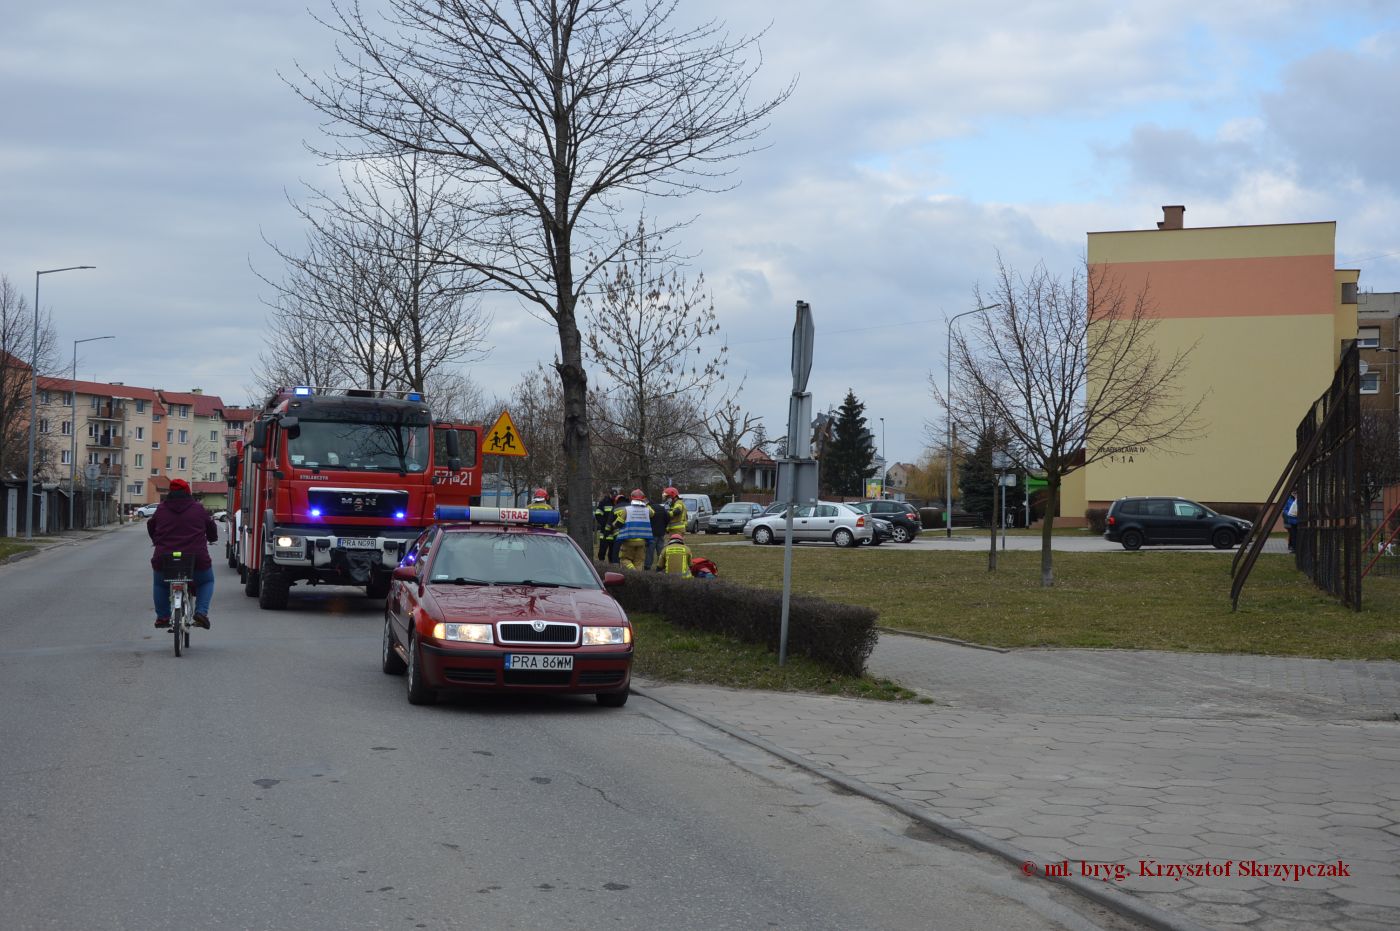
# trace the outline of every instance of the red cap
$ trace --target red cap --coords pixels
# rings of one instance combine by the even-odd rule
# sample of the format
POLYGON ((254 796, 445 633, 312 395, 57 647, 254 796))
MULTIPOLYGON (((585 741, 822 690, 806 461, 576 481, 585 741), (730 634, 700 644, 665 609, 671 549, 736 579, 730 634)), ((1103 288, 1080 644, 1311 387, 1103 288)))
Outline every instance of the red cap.
POLYGON ((188 482, 182 479, 177 478, 170 481, 170 491, 182 491, 188 493, 191 491, 190 486, 188 482))

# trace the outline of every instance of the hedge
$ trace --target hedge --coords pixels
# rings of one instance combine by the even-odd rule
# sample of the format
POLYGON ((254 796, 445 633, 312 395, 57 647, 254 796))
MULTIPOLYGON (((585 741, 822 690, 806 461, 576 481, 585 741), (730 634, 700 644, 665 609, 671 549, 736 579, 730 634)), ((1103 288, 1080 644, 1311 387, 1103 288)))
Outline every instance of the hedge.
MULTIPOLYGON (((651 572, 620 570, 617 565, 598 566, 599 571, 622 571, 626 584, 609 590, 625 609, 658 614, 677 627, 707 631, 762 645, 775 653, 779 650, 782 592, 738 585, 717 579, 689 579, 674 575, 651 572)), ((811 596, 792 594, 790 602, 788 652, 804 655, 844 674, 861 675, 878 636, 875 626, 878 614, 871 608, 840 604, 811 596)))

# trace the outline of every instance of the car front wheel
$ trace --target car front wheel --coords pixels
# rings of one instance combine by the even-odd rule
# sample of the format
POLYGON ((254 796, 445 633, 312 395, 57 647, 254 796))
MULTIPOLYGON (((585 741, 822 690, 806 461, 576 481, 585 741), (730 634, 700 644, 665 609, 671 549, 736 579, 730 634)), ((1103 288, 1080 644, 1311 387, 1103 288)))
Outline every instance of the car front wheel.
POLYGON ((1218 549, 1228 549, 1233 548, 1236 544, 1235 534, 1227 528, 1221 528, 1216 530, 1212 536, 1212 545, 1218 549))
POLYGON ((773 542, 773 532, 768 527, 760 527, 755 529, 753 536, 754 543, 760 545, 767 545, 773 542))
POLYGON ((1144 541, 1142 533, 1136 530, 1128 530, 1123 532, 1120 539, 1121 545, 1128 550, 1138 550, 1143 545, 1144 541))

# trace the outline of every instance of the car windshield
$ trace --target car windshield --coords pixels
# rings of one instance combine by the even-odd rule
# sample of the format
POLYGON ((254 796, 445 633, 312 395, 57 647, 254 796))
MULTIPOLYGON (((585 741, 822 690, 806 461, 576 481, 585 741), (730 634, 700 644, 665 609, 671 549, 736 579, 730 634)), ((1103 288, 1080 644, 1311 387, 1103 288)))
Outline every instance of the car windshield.
POLYGON ((720 513, 750 513, 752 509, 752 504, 741 502, 732 502, 724 505, 721 509, 720 513))
POLYGON ((592 569, 567 537, 553 534, 509 532, 446 533, 438 545, 431 566, 429 581, 435 584, 482 585, 532 585, 555 587, 598 589, 599 585, 592 569))
POLYGON ((312 421, 302 420, 299 425, 299 434, 288 442, 288 451, 291 463, 295 467, 414 473, 425 471, 429 452, 427 427, 401 424, 312 421))

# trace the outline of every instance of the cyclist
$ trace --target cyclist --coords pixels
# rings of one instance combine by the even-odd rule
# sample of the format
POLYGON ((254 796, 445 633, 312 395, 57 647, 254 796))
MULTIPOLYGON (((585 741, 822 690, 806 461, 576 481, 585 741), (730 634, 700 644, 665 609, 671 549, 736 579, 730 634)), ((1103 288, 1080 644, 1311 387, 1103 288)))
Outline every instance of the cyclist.
POLYGON ((153 597, 156 614, 155 628, 169 627, 170 621, 170 606, 169 588, 161 573, 161 562, 165 556, 178 551, 194 556, 193 582, 197 590, 194 620, 196 625, 207 630, 210 626, 208 615, 214 588, 214 574, 207 544, 218 540, 217 527, 212 517, 204 507, 191 496, 189 483, 182 479, 173 479, 167 496, 147 523, 146 528, 154 547, 151 565, 154 571, 153 597))

